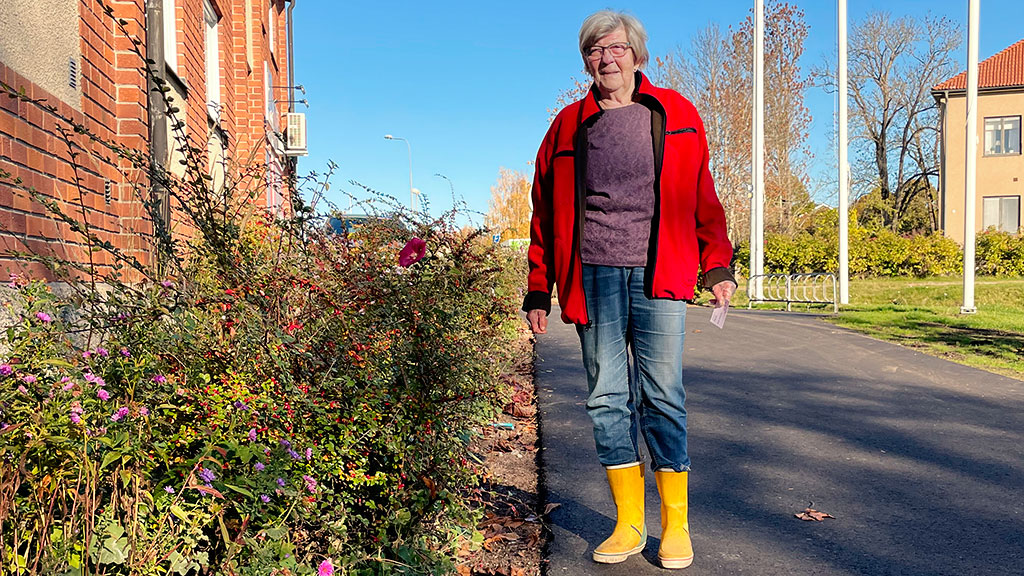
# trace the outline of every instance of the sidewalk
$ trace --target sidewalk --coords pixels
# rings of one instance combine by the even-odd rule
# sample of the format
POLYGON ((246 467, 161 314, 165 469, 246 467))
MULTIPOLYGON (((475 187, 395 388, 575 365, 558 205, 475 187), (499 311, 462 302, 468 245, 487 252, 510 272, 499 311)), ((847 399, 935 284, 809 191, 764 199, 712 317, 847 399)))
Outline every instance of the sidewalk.
MULTIPOLYGON (((1024 382, 965 367, 840 329, 808 315, 731 310, 724 331, 710 325, 708 309, 689 308, 686 351, 689 446, 693 467, 690 477, 690 521, 696 557, 685 576, 772 575, 1024 575, 1024 382), (819 523, 799 521, 793 515, 809 506, 836 516, 819 523)), ((593 564, 590 552, 612 529, 615 514, 603 471, 595 455, 589 419, 585 412, 586 385, 575 328, 561 324, 555 309, 547 335, 538 336, 536 369, 541 423, 542 466, 548 502, 561 504, 550 514, 554 534, 546 573, 552 576, 668 574, 655 564, 660 532, 658 501, 653 476, 647 482, 648 549, 618 566, 593 564)))

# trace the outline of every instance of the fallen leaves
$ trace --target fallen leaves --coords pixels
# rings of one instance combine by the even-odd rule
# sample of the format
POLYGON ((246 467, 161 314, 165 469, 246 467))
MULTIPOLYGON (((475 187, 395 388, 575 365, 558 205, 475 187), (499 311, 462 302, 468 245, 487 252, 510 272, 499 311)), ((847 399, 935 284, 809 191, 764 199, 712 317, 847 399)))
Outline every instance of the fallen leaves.
POLYGON ((795 514, 795 517, 804 521, 815 521, 822 522, 826 518, 830 518, 834 519, 835 517, 830 514, 816 510, 809 507, 803 511, 795 514))

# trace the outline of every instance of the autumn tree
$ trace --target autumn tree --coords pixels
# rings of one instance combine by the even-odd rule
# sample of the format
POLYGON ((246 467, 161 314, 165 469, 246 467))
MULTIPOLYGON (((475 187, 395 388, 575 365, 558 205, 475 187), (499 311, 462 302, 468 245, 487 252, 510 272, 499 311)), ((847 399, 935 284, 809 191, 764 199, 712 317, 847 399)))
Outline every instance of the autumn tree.
POLYGON ((562 109, 572 103, 583 98, 590 89, 591 83, 589 79, 583 79, 575 76, 571 78, 572 85, 560 91, 557 96, 553 107, 546 110, 549 113, 548 122, 550 124, 562 109))
MULTIPOLYGON (((939 165, 938 131, 938 108, 929 90, 956 72, 955 53, 960 44, 962 33, 960 25, 945 18, 925 17, 919 20, 909 16, 895 19, 885 12, 874 12, 851 28, 848 53, 848 87, 853 155, 854 195, 878 194, 875 207, 884 226, 896 232, 909 232, 921 227, 920 206, 927 206, 929 226, 933 231, 938 225, 937 204, 935 196, 939 165)), ((834 92, 837 86, 834 61, 816 70, 816 76, 826 89, 834 92)))
MULTIPOLYGON (((711 169, 719 195, 727 212, 730 238, 737 243, 745 237, 749 228, 753 73, 753 18, 752 14, 735 30, 724 33, 714 24, 697 33, 688 50, 679 49, 663 57, 656 58, 652 77, 656 83, 679 91, 695 103, 707 130, 711 169)), ((804 92, 810 81, 798 64, 808 32, 803 12, 788 3, 770 1, 766 3, 765 56, 765 226, 769 231, 791 234, 804 227, 814 205, 807 190, 810 153, 807 143, 811 115, 804 103, 804 92)))
POLYGON ((748 192, 750 161, 750 95, 744 92, 745 86, 729 75, 733 67, 733 52, 721 30, 715 23, 698 32, 691 42, 689 53, 679 49, 655 60, 651 73, 652 81, 657 85, 674 89, 692 101, 702 116, 708 140, 710 163, 719 196, 726 211, 729 237, 736 243, 743 238, 748 228, 749 205, 748 192))
POLYGON ((496 233, 500 234, 502 241, 515 238, 529 238, 530 234, 529 228, 532 208, 530 202, 531 180, 523 173, 501 167, 497 183, 491 187, 491 195, 488 212, 485 217, 485 225, 496 233))

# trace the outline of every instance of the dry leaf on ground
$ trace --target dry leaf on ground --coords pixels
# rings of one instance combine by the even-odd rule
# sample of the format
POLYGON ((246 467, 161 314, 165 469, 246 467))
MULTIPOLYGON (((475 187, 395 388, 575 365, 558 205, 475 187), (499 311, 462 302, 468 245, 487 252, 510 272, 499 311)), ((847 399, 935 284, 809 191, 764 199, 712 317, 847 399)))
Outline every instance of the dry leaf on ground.
POLYGON ((835 517, 827 513, 816 510, 812 508, 806 508, 805 510, 799 513, 795 514, 796 518, 806 521, 822 521, 826 518, 835 518, 835 517))

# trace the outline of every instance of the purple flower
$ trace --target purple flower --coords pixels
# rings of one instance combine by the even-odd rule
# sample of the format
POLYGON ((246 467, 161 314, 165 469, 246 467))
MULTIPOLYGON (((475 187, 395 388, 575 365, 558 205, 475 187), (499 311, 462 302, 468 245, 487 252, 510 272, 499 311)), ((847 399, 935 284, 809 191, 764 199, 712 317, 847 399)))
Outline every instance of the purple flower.
POLYGON ((6 363, 2 363, 4 364, 0 364, 0 375, 7 376, 11 375, 14 372, 13 367, 6 363))
POLYGON ((211 483, 217 478, 213 470, 203 467, 197 475, 201 481, 207 484, 211 483))
POLYGON ((44 323, 49 323, 53 320, 52 319, 47 313, 43 312, 37 312, 35 315, 37 319, 44 323))
POLYGON ((261 472, 265 470, 265 465, 261 462, 257 461, 255 465, 254 464, 254 468, 257 472, 261 472))
POLYGON ((290 449, 291 448, 291 444, 288 440, 284 439, 280 439, 279 442, 282 447, 286 449, 290 449))
POLYGON ((122 347, 119 352, 124 357, 130 357, 131 355, 130 351, 126 348, 122 347))
POLYGON ((167 382, 167 380, 165 376, 161 374, 156 374, 152 379, 153 382, 159 384, 163 384, 167 382))
POLYGON ((101 400, 105 401, 109 400, 110 396, 110 395, 106 390, 101 388, 97 392, 97 397, 101 400))
POLYGON ((96 353, 100 356, 103 357, 108 357, 109 355, 109 351, 104 348, 100 347, 96 349, 96 353))
POLYGON ((278 478, 277 477, 276 482, 280 487, 284 487, 286 484, 286 482, 284 478, 278 478))
POLYGON ((172 282, 168 280, 165 280, 161 282, 161 286, 165 288, 169 288, 173 286, 173 282, 172 282))
POLYGON ((73 423, 77 425, 81 423, 81 417, 79 413, 72 411, 70 414, 70 419, 73 423))
POLYGON ((37 381, 37 377, 33 375, 30 374, 25 376, 21 379, 26 383, 31 384, 36 382, 37 381))
POLYGON ((122 407, 115 413, 111 416, 111 420, 116 422, 121 420, 128 416, 130 412, 129 407, 122 407))
POLYGON ((248 433, 247 437, 250 442, 256 442, 258 437, 257 432, 255 428, 251 428, 248 433))
POLYGON ((288 453, 290 457, 296 460, 300 459, 302 457, 294 450, 289 448, 288 453))
POLYGON ((269 503, 270 499, 270 497, 269 496, 265 494, 261 494, 259 498, 264 503, 269 503))
POLYGON ((312 454, 313 453, 312 448, 307 448, 305 451, 305 457, 307 461, 311 460, 312 454))
POLYGON ((92 355, 93 354, 89 351, 83 351, 82 354, 83 359, 89 359, 92 355))
POLYGON ((173 494, 175 493, 175 489, 171 486, 165 486, 164 490, 169 494, 173 494))
POLYGON ((317 484, 316 480, 310 476, 304 474, 302 477, 305 483, 306 489, 311 493, 315 492, 317 484))
POLYGON ((334 576, 334 567, 331 559, 329 557, 319 564, 318 569, 318 576, 334 576))
POLYGON ((23 385, 19 385, 17 389, 18 392, 22 394, 28 394, 28 392, 27 388, 23 385))
POLYGON ((424 255, 426 250, 426 242, 418 237, 414 237, 408 241, 399 254, 399 264, 402 268, 410 266, 421 259, 424 255))

